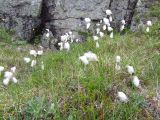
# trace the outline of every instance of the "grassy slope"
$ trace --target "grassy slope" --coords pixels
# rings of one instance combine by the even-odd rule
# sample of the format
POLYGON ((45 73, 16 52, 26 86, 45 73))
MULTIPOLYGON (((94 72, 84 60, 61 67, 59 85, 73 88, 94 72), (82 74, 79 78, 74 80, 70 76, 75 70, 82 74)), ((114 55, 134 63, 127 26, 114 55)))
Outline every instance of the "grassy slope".
MULTIPOLYGON (((40 64, 34 69, 31 68, 23 62, 23 57, 29 56, 28 51, 34 46, 24 45, 18 46, 24 49, 20 52, 15 45, 10 44, 10 36, 6 34, 4 30, 0 30, 0 65, 4 65, 7 70, 13 65, 17 66, 17 77, 19 80, 19 85, 10 84, 7 88, 0 84, 0 119, 4 118, 15 119, 41 119, 39 118, 48 119, 66 119, 70 120, 79 119, 79 120, 84 119, 90 120, 99 119, 115 120, 142 119, 148 119, 146 120, 158 119, 158 104, 154 99, 156 96, 156 82, 160 80, 160 70, 159 66, 160 62, 160 37, 158 29, 160 28, 160 24, 159 22, 153 26, 151 33, 147 34, 145 32, 141 31, 137 33, 128 33, 124 36, 116 35, 113 40, 106 36, 100 42, 100 48, 96 50, 95 44, 90 37, 87 42, 80 44, 72 44, 70 53, 60 52, 47 52, 40 58, 38 58, 39 63, 43 60, 45 65, 45 69, 43 72, 40 68, 40 64), (131 79, 125 71, 125 66, 128 64, 134 66, 137 75, 141 80, 142 90, 135 88, 131 85, 131 79), (99 58, 99 63, 92 63, 86 67, 78 60, 78 57, 89 50, 95 52, 99 58), (117 91, 124 91, 128 96, 130 101, 126 104, 118 102, 116 97, 117 91), (122 61, 121 65, 122 69, 120 72, 115 72, 114 67, 114 62, 117 55, 122 56, 122 61)), ((151 16, 160 16, 156 5, 151 11, 151 16)), ((2 84, 2 76, 1 74, 0 81, 2 84)))
POLYGON ((0 46, 0 65, 6 66, 5 68, 16 65, 18 70, 17 75, 19 81, 18 85, 11 84, 8 87, 0 86, 1 93, 0 94, 0 111, 3 113, 0 117, 14 119, 12 118, 20 119, 24 118, 29 119, 33 118, 38 119, 42 118, 49 119, 70 119, 68 120, 77 119, 110 119, 115 120, 124 119, 137 119, 141 118, 154 119, 155 117, 152 113, 152 109, 148 111, 147 103, 155 97, 156 97, 156 81, 160 79, 160 70, 159 66, 160 60, 159 52, 160 44, 157 29, 160 25, 159 23, 152 28, 152 33, 147 34, 143 32, 132 34, 134 33, 129 33, 124 36, 116 35, 113 40, 107 36, 100 41, 100 48, 96 50, 94 41, 89 38, 87 42, 80 44, 72 44, 70 53, 60 52, 55 53, 51 52, 46 52, 42 57, 38 59, 39 62, 43 60, 45 64, 45 70, 41 71, 39 64, 35 69, 31 69, 29 65, 25 65, 22 57, 29 56, 27 47, 20 46, 25 49, 23 52, 19 52, 16 48, 16 46, 0 46), (125 66, 128 64, 134 66, 137 75, 141 80, 143 90, 139 90, 130 84, 131 78, 125 73, 125 66), (78 56, 90 50, 97 54, 99 58, 99 63, 92 63, 86 67, 78 60, 78 56), (129 97, 130 101, 126 104, 120 103, 117 101, 116 94, 117 91, 124 91, 129 97), (115 72, 114 67, 115 56, 119 55, 123 58, 121 63, 122 69, 120 72, 115 72))

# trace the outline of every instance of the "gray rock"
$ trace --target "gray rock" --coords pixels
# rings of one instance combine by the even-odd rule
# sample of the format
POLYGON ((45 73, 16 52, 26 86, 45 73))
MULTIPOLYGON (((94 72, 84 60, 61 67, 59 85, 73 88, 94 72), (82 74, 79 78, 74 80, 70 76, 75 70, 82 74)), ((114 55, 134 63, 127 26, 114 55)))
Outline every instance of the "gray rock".
POLYGON ((131 26, 132 27, 130 27, 132 31, 135 31, 143 27, 145 27, 146 23, 146 21, 151 20, 153 21, 151 22, 155 22, 156 21, 155 18, 146 18, 145 15, 150 12, 149 11, 150 6, 156 2, 156 0, 147 0, 149 1, 143 0, 138 0, 138 1, 134 10, 134 16, 132 17, 131 26))
POLYGON ((0 0, 0 18, 4 20, 0 22, 0 26, 10 30, 15 31, 16 35, 23 39, 29 40, 33 38, 36 28, 38 28, 41 23, 40 14, 41 14, 41 10, 42 0, 0 0))
POLYGON ((84 18, 89 17, 93 20, 99 20, 105 17, 105 11, 109 6, 109 0, 70 0, 47 0, 43 2, 48 9, 48 12, 49 16, 46 23, 49 24, 50 24, 51 28, 53 28, 52 32, 57 38, 61 35, 71 30, 72 31, 77 32, 86 30, 85 29, 84 22, 84 18))
MULTIPOLYGON (((84 18, 88 17, 91 18, 93 23, 99 22, 102 18, 106 17, 105 10, 107 9, 111 9, 113 13, 113 19, 112 26, 119 27, 119 23, 121 19, 126 19, 126 26, 131 27, 132 30, 136 30, 140 26, 138 23, 144 23, 143 16, 148 10, 149 6, 156 0, 0 0, 0 19, 5 19, 0 21, 0 26, 10 30, 14 30, 17 36, 23 39, 29 40, 33 38, 37 32, 39 35, 46 25, 49 27, 55 37, 58 38, 65 33, 71 31, 76 35, 76 39, 78 38, 83 41, 83 37, 77 33, 81 32, 85 32, 84 18), (137 22, 137 15, 140 20, 137 22)), ((42 40, 42 45, 49 47, 51 46, 50 43, 54 45, 56 41, 54 40, 52 41, 42 40)))

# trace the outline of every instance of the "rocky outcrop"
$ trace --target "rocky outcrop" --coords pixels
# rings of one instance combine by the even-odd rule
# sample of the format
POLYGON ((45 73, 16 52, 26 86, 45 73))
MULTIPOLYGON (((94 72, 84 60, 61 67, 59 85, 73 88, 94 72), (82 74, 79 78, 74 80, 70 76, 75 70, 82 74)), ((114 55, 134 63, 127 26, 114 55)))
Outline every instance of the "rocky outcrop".
POLYGON ((97 22, 106 17, 105 11, 106 9, 110 9, 112 10, 114 14, 113 15, 114 20, 113 25, 117 27, 119 22, 120 21, 124 18, 126 19, 128 27, 131 23, 131 21, 133 16, 135 5, 136 7, 137 0, 46 0, 44 3, 45 7, 46 5, 46 9, 48 8, 48 18, 45 23, 49 25, 55 36, 57 37, 71 30, 75 32, 84 31, 85 29, 84 22, 84 18, 88 17, 92 19, 92 22, 97 22))
POLYGON ((149 10, 151 6, 157 2, 159 1, 155 0, 138 0, 138 1, 134 9, 134 16, 132 18, 131 23, 131 27, 130 27, 132 31, 135 31, 144 26, 145 26, 147 20, 150 19, 154 22, 155 20, 156 22, 156 18, 146 18, 149 17, 145 15, 150 12, 149 11, 149 10))
MULTIPOLYGON (((132 29, 135 29, 137 27, 137 23, 135 20, 135 11, 139 11, 142 15, 145 11, 146 13, 146 8, 149 8, 151 2, 148 2, 145 0, 93 0, 1 0, 0 3, 0 16, 1 20, 0 25, 8 29, 15 30, 16 34, 17 35, 21 38, 29 40, 33 38, 35 34, 41 34, 44 29, 48 28, 52 31, 53 35, 57 38, 63 34, 71 30, 78 38, 78 32, 81 31, 85 31, 84 20, 84 18, 88 17, 92 19, 92 22, 96 22, 105 17, 106 17, 105 10, 107 9, 111 9, 113 13, 113 18, 114 20, 112 24, 113 26, 118 27, 119 25, 119 21, 124 18, 127 22, 127 26, 131 26, 132 29)), ((150 1, 154 1, 152 0, 147 0, 150 1)))
POLYGON ((33 38, 35 33, 34 29, 38 28, 41 23, 41 17, 40 19, 41 12, 42 0, 0 0, 0 26, 10 30, 15 31, 16 35, 23 39, 29 40, 33 38))

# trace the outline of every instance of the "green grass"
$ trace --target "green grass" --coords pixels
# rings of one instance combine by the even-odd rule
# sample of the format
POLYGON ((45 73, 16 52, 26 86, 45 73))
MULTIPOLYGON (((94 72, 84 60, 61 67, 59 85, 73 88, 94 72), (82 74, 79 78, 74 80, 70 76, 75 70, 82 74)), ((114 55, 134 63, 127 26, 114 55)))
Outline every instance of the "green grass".
POLYGON ((154 17, 158 17, 156 18, 160 19, 159 12, 160 14, 160 8, 159 10, 160 4, 160 2, 157 0, 156 4, 151 7, 150 10, 150 16, 154 17))
MULTIPOLYGON (((145 119, 149 120, 158 118, 154 114, 155 111, 148 107, 149 101, 156 97, 156 84, 160 79, 160 70, 159 66, 160 62, 160 44, 159 40, 160 38, 159 33, 157 30, 160 26, 159 22, 152 27, 151 33, 146 34, 145 32, 129 33, 123 36, 115 35, 114 39, 111 39, 107 36, 100 40, 100 48, 96 50, 94 41, 89 36, 88 41, 80 44, 71 44, 71 52, 55 52, 47 51, 42 57, 38 58, 38 62, 44 61, 45 67, 44 71, 40 70, 40 63, 32 70, 29 65, 24 64, 23 57, 29 56, 29 51, 33 46, 28 45, 18 46, 6 44, 6 45, 0 47, 0 65, 3 65, 7 69, 14 65, 17 66, 17 73, 16 75, 19 81, 19 85, 11 84, 7 87, 0 85, 0 113, 1 111, 0 118, 12 120, 18 120, 25 119, 29 120, 34 119, 40 120, 38 119, 79 120, 83 119, 88 120, 106 119, 109 120, 126 120, 145 119), (137 75, 141 80, 143 90, 142 91, 132 86, 130 76, 126 73, 125 66, 128 64, 134 66, 137 75), (78 59, 80 55, 88 51, 92 51, 97 54, 99 58, 99 62, 93 62, 85 67, 78 59), (118 90, 126 93, 129 98, 129 102, 125 104, 119 102, 116 96, 118 90), (117 55, 121 55, 122 60, 121 64, 122 70, 118 72, 115 72, 114 65, 115 58, 117 55), (18 51, 17 47, 23 48, 22 52, 18 51)), ((0 81, 2 84, 2 74, 0 81)))
POLYGON ((9 33, 7 33, 5 29, 0 29, 0 39, 1 41, 0 42, 11 43, 11 35, 10 37, 9 33))

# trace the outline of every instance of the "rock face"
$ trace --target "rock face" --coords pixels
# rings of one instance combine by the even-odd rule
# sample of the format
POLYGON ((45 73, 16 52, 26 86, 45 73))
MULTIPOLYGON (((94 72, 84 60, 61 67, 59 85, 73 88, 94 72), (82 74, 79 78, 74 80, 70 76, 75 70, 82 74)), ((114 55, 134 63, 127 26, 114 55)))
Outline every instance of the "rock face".
MULTIPOLYGON (((151 7, 153 3, 154 4, 158 1, 154 0, 146 0, 148 1, 144 0, 138 0, 138 2, 137 3, 134 11, 135 11, 134 15, 131 21, 131 30, 134 31, 135 31, 140 28, 144 26, 145 25, 147 20, 145 16, 146 13, 150 13, 149 12, 150 5, 151 7)), ((156 18, 150 18, 148 19, 152 19, 153 22, 156 21, 156 18)))
POLYGON ((29 40, 33 38, 34 34, 34 29, 38 27, 40 27, 39 26, 41 22, 40 16, 41 12, 42 0, 0 0, 0 20, 1 18, 0 25, 1 27, 5 27, 7 29, 15 31, 18 36, 23 39, 29 40))
MULTIPOLYGON (((131 26, 132 29, 134 29, 138 26, 134 19, 133 21, 135 10, 139 12, 139 9, 142 15, 146 10, 146 6, 148 6, 147 9, 149 7, 151 2, 146 2, 146 0, 90 0, 0 0, 0 18, 5 20, 0 21, 0 26, 2 26, 8 29, 15 30, 17 35, 21 38, 29 40, 33 38, 35 34, 40 33, 38 34, 42 34, 42 30, 49 28, 52 32, 55 37, 58 38, 63 34, 71 30, 75 34, 79 37, 78 34, 79 31, 85 31, 84 20, 84 18, 88 17, 92 19, 92 22, 97 22, 101 20, 102 18, 106 17, 105 10, 107 9, 111 9, 113 13, 113 21, 112 25, 116 27, 119 27, 119 23, 121 19, 125 19, 127 23, 127 26, 131 26), (141 11, 141 9, 145 9, 143 10, 141 11)), ((155 1, 153 0, 147 0, 150 1, 155 1)))
POLYGON ((137 1, 138 0, 45 0, 44 3, 44 7, 45 5, 48 12, 48 15, 45 23, 49 25, 55 36, 58 37, 63 34, 69 31, 70 30, 75 31, 76 33, 79 31, 84 31, 85 29, 84 22, 84 18, 88 17, 92 19, 92 22, 97 22, 106 17, 106 13, 105 12, 106 9, 110 9, 114 12, 113 17, 114 20, 113 25, 117 27, 119 22, 120 21, 124 18, 126 19, 128 27, 131 23, 131 21, 134 13, 134 9, 136 5, 137 1))

